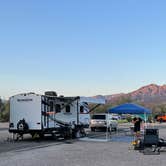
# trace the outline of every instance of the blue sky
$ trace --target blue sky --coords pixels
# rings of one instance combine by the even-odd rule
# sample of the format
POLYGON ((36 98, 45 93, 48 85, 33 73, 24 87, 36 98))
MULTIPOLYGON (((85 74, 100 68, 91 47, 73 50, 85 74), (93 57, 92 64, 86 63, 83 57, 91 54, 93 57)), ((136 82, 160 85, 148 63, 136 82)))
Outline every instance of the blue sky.
POLYGON ((31 0, 26 1, 18 0, 0 0, 0 57, 1 61, 0 66, 0 96, 7 98, 12 95, 19 93, 32 91, 38 93, 42 93, 47 90, 55 90, 59 94, 70 96, 81 95, 88 96, 100 94, 111 94, 123 92, 129 92, 149 83, 165 84, 166 60, 166 49, 165 45, 166 41, 166 12, 165 8, 166 4, 165 0, 92 0, 31 0))

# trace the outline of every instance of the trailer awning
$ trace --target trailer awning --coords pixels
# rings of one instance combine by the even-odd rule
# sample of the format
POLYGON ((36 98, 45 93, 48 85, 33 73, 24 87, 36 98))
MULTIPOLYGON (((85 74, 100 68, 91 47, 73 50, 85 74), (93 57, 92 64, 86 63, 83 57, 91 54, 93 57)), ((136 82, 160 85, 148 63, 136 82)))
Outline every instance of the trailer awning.
POLYGON ((98 104, 105 104, 105 98, 100 98, 86 97, 82 97, 84 96, 80 97, 80 102, 84 102, 98 104))

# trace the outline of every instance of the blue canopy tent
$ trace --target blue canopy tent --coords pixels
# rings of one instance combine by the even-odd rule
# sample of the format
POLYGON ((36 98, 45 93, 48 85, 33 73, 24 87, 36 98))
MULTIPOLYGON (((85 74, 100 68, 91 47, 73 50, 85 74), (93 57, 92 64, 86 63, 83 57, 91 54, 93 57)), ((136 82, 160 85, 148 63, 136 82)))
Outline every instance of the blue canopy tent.
POLYGON ((127 103, 125 104, 124 104, 108 109, 107 112, 108 113, 124 114, 135 114, 142 115, 143 113, 145 122, 145 127, 147 127, 146 123, 147 119, 147 114, 151 114, 151 111, 148 109, 139 105, 132 103, 127 103))
POLYGON ((127 103, 125 104, 124 104, 108 109, 108 113, 124 114, 150 114, 151 112, 150 110, 146 108, 136 104, 131 103, 127 103))
POLYGON ((151 114, 151 111, 148 109, 139 105, 132 103, 127 103, 125 104, 124 104, 108 109, 108 113, 124 114, 144 114, 145 126, 146 128, 147 114, 151 114))
POLYGON ((142 115, 143 113, 145 122, 146 123, 147 118, 147 114, 151 114, 151 111, 148 109, 142 106, 132 103, 126 103, 121 105, 108 109, 108 113, 124 114, 138 114, 142 115))

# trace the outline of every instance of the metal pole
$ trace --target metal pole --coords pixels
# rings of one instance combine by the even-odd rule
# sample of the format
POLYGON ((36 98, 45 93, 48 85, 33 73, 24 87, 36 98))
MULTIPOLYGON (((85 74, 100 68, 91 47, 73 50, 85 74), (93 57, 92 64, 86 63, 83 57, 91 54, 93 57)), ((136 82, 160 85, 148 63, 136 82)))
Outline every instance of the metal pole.
POLYGON ((146 113, 144 113, 145 125, 144 129, 145 128, 147 128, 147 125, 146 121, 147 121, 146 117, 146 113))
POLYGON ((78 100, 77 98, 77 126, 79 123, 79 107, 78 109, 79 105, 78 100))
POLYGON ((108 142, 108 129, 109 125, 108 127, 109 123, 108 125, 109 121, 108 122, 109 117, 109 111, 106 119, 107 126, 106 131, 106 139, 108 142))

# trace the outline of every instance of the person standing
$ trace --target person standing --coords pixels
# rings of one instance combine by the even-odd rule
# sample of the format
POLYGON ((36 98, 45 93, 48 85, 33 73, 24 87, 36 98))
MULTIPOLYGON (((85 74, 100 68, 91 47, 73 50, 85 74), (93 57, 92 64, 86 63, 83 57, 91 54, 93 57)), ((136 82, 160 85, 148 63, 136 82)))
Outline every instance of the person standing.
POLYGON ((140 117, 135 117, 135 119, 134 117, 132 121, 134 125, 134 133, 136 138, 140 137, 140 132, 142 120, 140 117))

